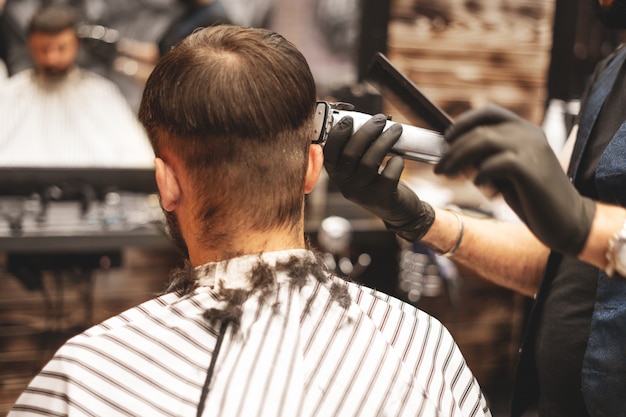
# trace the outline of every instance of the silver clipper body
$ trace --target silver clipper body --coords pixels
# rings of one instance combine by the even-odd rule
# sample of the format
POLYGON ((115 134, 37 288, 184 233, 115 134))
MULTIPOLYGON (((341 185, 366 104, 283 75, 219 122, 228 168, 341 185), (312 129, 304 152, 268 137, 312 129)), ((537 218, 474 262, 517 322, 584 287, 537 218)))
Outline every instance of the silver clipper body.
MULTIPOLYGON (((402 123, 403 130, 402 134, 389 152, 399 155, 408 160, 430 163, 437 163, 445 151, 447 146, 445 139, 439 132, 402 123)), ((318 101, 315 116, 315 139, 311 142, 323 145, 327 141, 328 134, 334 125, 347 115, 353 119, 353 128, 355 132, 372 117, 372 115, 345 109, 352 106, 345 103, 328 103, 324 101, 318 101)), ((385 130, 397 122, 387 119, 385 130)))
MULTIPOLYGON (((440 133, 427 129, 405 124, 401 124, 403 129, 402 134, 390 151, 394 154, 399 155, 408 160, 431 163, 437 163, 447 148, 447 144, 444 138, 440 133)), ((368 114, 354 111, 342 110, 331 109, 332 126, 347 115, 353 118, 353 131, 357 131, 365 122, 369 120, 372 116, 368 114)), ((397 123, 389 119, 384 129, 386 130, 390 125, 397 123)))

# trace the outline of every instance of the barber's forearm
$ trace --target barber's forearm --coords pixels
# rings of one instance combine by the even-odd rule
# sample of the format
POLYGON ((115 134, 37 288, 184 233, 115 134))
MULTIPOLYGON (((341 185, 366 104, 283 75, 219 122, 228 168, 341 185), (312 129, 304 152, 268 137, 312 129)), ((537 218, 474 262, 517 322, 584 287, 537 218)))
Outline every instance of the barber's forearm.
POLYGON ((578 257, 581 260, 604 270, 607 266, 608 261, 606 256, 609 242, 612 236, 622 228, 626 219, 626 210, 622 207, 600 203, 596 203, 596 211, 590 232, 585 245, 578 257))
MULTIPOLYGON (((537 291, 549 253, 548 249, 536 239, 532 233, 522 224, 485 219, 462 215, 464 226, 463 237, 459 246, 451 257, 456 263, 474 272, 479 276, 496 284, 513 290, 527 296, 533 296, 537 291)), ((457 239, 460 227, 456 215, 448 210, 436 209, 435 223, 421 241, 439 251, 444 252, 453 247, 457 239)))

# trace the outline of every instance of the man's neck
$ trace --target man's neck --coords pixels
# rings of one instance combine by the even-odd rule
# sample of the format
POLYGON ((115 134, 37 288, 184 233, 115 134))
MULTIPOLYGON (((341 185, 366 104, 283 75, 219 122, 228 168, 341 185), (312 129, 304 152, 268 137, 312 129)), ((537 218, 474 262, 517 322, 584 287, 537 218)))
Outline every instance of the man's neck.
POLYGON ((194 204, 184 197, 189 193, 183 193, 178 202, 179 207, 175 216, 179 232, 186 245, 190 261, 192 266, 197 266, 212 262, 224 261, 239 256, 291 249, 301 249, 307 247, 304 233, 304 207, 302 208, 298 221, 285 225, 268 228, 268 230, 260 230, 253 224, 233 219, 229 225, 221 224, 214 225, 214 229, 203 232, 199 223, 194 204))
POLYGON ((193 266, 197 266, 212 262, 217 262, 226 260, 239 256, 284 250, 306 248, 306 244, 303 231, 301 230, 297 232, 280 230, 281 231, 242 233, 239 237, 232 239, 233 245, 210 247, 197 243, 188 244, 189 255, 190 261, 193 266))

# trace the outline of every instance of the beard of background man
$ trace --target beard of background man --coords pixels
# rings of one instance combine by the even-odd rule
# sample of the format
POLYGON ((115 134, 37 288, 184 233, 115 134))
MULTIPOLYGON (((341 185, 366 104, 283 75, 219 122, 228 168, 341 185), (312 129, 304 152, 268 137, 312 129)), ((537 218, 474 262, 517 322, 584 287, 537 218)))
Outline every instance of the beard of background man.
POLYGON ((607 28, 616 29, 622 29, 626 28, 626 0, 592 0, 592 7, 595 15, 607 28))

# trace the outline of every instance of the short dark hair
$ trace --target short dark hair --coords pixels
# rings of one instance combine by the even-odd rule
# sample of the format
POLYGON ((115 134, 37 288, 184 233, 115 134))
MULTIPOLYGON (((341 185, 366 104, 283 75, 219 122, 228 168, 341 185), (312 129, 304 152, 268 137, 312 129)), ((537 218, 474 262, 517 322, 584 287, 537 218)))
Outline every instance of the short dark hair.
POLYGON ((290 41, 267 29, 222 25, 198 30, 175 46, 157 64, 146 83, 139 111, 139 118, 145 127, 157 157, 169 151, 182 161, 195 184, 193 190, 200 204, 196 213, 204 235, 226 240, 232 227, 253 227, 259 231, 299 224, 302 212, 304 180, 308 158, 308 150, 313 134, 312 124, 316 98, 315 83, 306 59, 290 41))
POLYGON ((36 11, 29 24, 27 31, 29 36, 35 33, 57 34, 67 29, 76 29, 78 22, 78 14, 74 8, 70 6, 62 4, 55 4, 53 3, 42 7, 36 11))

